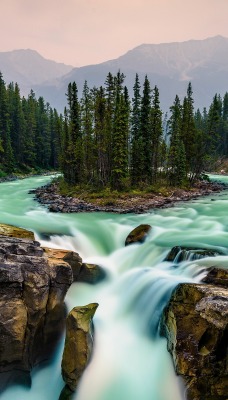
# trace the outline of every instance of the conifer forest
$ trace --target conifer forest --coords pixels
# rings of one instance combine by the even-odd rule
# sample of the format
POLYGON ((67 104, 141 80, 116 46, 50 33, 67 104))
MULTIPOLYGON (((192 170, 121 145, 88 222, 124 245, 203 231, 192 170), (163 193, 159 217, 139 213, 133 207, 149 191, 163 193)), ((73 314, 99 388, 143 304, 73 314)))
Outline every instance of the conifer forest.
POLYGON ((177 95, 166 115, 160 109, 159 90, 158 86, 152 87, 146 75, 144 82, 141 84, 136 73, 132 100, 129 95, 128 89, 124 84, 125 76, 119 71, 116 75, 108 74, 103 86, 90 88, 85 80, 81 98, 79 98, 76 82, 69 83, 67 91, 67 106, 61 115, 40 97, 36 99, 35 93, 31 91, 27 98, 21 97, 18 83, 5 84, 2 74, 0 76, 0 176, 18 172, 27 173, 31 171, 58 170, 62 172, 65 180, 68 184, 81 186, 85 185, 98 188, 107 186, 115 190, 124 190, 136 187, 142 188, 149 185, 157 185, 161 182, 178 187, 189 185, 199 178, 202 172, 211 170, 216 159, 228 156, 228 92, 222 98, 219 94, 215 94, 209 109, 195 110, 192 86, 189 82, 183 102, 177 95))

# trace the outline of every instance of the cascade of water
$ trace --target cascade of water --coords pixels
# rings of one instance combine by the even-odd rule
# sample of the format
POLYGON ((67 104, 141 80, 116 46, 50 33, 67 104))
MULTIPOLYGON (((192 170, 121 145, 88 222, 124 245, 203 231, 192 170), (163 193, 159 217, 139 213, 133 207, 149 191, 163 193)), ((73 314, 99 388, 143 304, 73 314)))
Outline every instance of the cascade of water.
MULTIPOLYGON (((82 283, 74 283, 69 290, 66 301, 68 309, 91 302, 99 302, 99 307, 95 315, 95 345, 93 358, 81 380, 75 399, 80 400, 164 400, 183 400, 183 389, 173 370, 171 359, 166 349, 166 340, 159 337, 159 319, 173 289, 179 282, 200 281, 207 267, 216 264, 228 268, 228 256, 219 256, 211 258, 183 261, 178 266, 168 262, 163 262, 171 247, 179 245, 212 247, 220 249, 226 247, 228 242, 228 218, 227 214, 228 192, 213 197, 216 201, 211 202, 210 198, 201 199, 189 204, 181 204, 174 208, 141 215, 115 215, 99 213, 89 214, 53 214, 32 200, 32 195, 26 195, 29 189, 46 183, 49 178, 42 178, 31 178, 23 181, 1 184, 0 222, 15 224, 35 231, 37 237, 44 246, 65 248, 79 252, 85 261, 93 262, 104 266, 109 273, 108 278, 99 284, 94 286, 82 283), (151 233, 144 244, 124 247, 125 238, 132 228, 142 223, 149 223, 153 227, 151 233)), ((31 389, 19 386, 11 387, 1 394, 1 400, 57 400, 63 384, 60 369, 63 341, 51 364, 44 368, 33 370, 33 383, 31 389)))

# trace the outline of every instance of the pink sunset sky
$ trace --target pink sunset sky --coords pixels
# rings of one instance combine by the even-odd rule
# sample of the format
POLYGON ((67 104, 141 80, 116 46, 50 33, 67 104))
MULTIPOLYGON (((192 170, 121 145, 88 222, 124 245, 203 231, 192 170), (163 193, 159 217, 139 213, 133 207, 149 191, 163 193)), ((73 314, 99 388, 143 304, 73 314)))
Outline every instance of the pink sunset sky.
POLYGON ((1 40, 0 45, 0 51, 8 51, 16 49, 28 48, 36 50, 46 58, 76 66, 99 63, 111 59, 116 58, 131 49, 143 43, 158 43, 189 40, 194 39, 204 39, 211 36, 220 35, 228 37, 228 0, 1 0, 0 25, 1 40))

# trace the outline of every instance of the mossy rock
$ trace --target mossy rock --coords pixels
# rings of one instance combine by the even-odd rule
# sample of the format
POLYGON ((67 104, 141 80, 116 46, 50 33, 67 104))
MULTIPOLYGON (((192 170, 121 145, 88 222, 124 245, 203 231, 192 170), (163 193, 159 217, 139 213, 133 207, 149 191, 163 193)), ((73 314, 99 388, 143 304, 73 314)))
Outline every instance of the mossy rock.
POLYGON ((143 243, 148 235, 152 228, 150 225, 146 224, 141 224, 130 232, 126 239, 125 244, 125 246, 136 243, 143 243))
POLYGON ((22 228, 17 227, 10 225, 4 224, 0 224, 0 235, 5 236, 18 238, 25 239, 35 240, 34 233, 30 231, 26 230, 22 228))
POLYGON ((85 306, 77 307, 73 308, 66 319, 66 336, 62 362, 62 375, 63 379, 71 391, 75 391, 81 377, 91 358, 93 347, 93 324, 92 320, 98 306, 98 303, 92 303, 85 306))

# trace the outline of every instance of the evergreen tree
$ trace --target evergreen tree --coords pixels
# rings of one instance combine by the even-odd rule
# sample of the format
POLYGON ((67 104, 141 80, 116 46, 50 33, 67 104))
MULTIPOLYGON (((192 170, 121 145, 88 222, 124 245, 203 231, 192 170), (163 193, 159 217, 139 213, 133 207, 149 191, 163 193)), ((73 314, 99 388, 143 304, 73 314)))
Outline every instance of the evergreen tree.
POLYGON ((140 127, 141 115, 140 116, 141 109, 141 103, 140 84, 138 74, 136 74, 135 83, 133 88, 134 96, 132 100, 131 128, 131 152, 130 163, 131 181, 134 185, 140 182, 142 178, 144 165, 144 157, 143 152, 144 146, 140 127))
POLYGON ((93 177, 94 163, 93 157, 94 149, 93 124, 93 108, 92 97, 91 92, 87 84, 87 81, 85 81, 82 94, 81 103, 81 132, 83 144, 84 164, 85 171, 84 172, 84 177, 86 181, 90 181, 93 177))
POLYGON ((141 180, 147 183, 151 183, 151 176, 152 156, 151 149, 152 151, 151 132, 151 92, 150 83, 146 75, 143 86, 143 93, 141 102, 140 123, 140 135, 142 139, 143 146, 142 157, 142 164, 143 162, 141 180))
POLYGON ((95 140, 94 153, 94 157, 96 161, 96 176, 98 185, 106 185, 109 181, 109 157, 108 153, 109 149, 107 141, 107 128, 106 121, 107 123, 106 114, 106 104, 105 91, 102 85, 96 92, 95 96, 94 119, 94 132, 95 140))
POLYGON ((125 180, 128 175, 128 149, 129 109, 129 105, 128 94, 126 88, 123 89, 122 85, 123 81, 123 76, 118 72, 116 82, 116 93, 115 108, 114 117, 113 138, 112 161, 111 180, 111 184, 113 189, 120 190, 124 188, 125 184, 125 180))
POLYGON ((0 153, 0 162, 5 166, 5 170, 9 172, 13 171, 15 163, 11 142, 10 131, 9 108, 9 106, 5 84, 2 74, 0 72, 0 146, 2 151, 0 153))
POLYGON ((68 97, 69 115, 69 143, 68 147, 69 165, 69 183, 74 184, 78 184, 83 182, 84 165, 83 162, 84 157, 83 152, 83 147, 81 130, 80 115, 80 107, 78 99, 78 91, 77 86, 75 82, 68 84, 68 92, 67 99, 68 97))
POLYGON ((106 103, 105 124, 105 129, 106 131, 105 135, 106 139, 107 146, 106 144, 107 166, 107 178, 110 182, 111 175, 112 161, 112 152, 113 130, 114 117, 115 101, 115 88, 114 77, 110 72, 107 76, 105 83, 105 93, 106 103))
POLYGON ((196 144, 197 132, 195 124, 194 113, 194 101, 192 95, 192 86, 189 82, 187 90, 187 95, 184 99, 183 106, 183 112, 181 132, 181 137, 183 141, 185 150, 186 158, 186 167, 190 182, 195 179, 196 155, 196 144))
POLYGON ((163 133, 162 128, 162 112, 160 108, 159 92, 157 86, 155 86, 152 96, 151 122, 151 129, 152 163, 152 182, 156 184, 157 180, 161 156, 161 152, 162 134, 163 133))
POLYGON ((170 111, 171 115, 168 122, 168 126, 170 137, 170 144, 168 158, 168 173, 170 184, 174 186, 181 186, 184 182, 186 178, 186 158, 184 144, 181 136, 182 116, 182 108, 180 103, 180 99, 176 95, 173 106, 170 107, 170 111))
POLYGON ((26 130, 26 141, 24 144, 24 160, 26 164, 32 167, 36 166, 35 140, 37 128, 36 121, 36 109, 37 105, 35 95, 35 93, 31 90, 27 100, 24 97, 22 100, 22 107, 25 118, 26 130))

